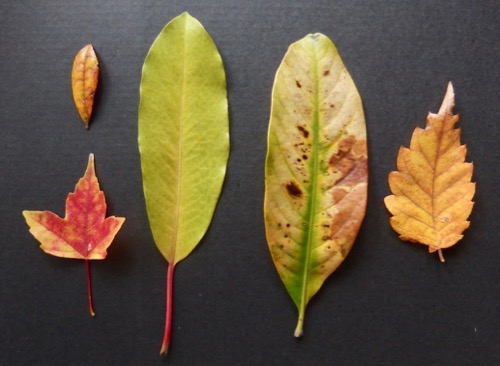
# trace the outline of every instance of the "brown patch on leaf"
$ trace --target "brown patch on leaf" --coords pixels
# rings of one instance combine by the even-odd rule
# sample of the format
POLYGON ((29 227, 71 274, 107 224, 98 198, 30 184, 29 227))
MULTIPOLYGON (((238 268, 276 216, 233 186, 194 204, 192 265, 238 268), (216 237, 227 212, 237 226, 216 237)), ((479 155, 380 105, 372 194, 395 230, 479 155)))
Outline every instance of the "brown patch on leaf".
POLYGON ((366 139, 358 139, 354 136, 348 136, 339 140, 337 152, 330 157, 329 162, 330 168, 336 176, 335 186, 332 190, 332 202, 335 206, 337 211, 334 217, 330 230, 332 238, 338 241, 342 255, 346 255, 360 227, 364 214, 366 202, 366 186, 368 171, 366 139))
POLYGON ((333 225, 331 225, 331 235, 333 239, 344 241, 352 244, 360 227, 364 215, 366 192, 366 186, 364 187, 356 186, 345 195, 342 200, 339 201, 335 204, 338 210, 333 220, 333 225))
POLYGON ((345 188, 342 188, 338 187, 340 188, 334 188, 332 192, 333 198, 333 204, 337 204, 339 202, 346 196, 348 192, 345 188))
POLYGON ((367 159, 366 140, 358 140, 353 136, 348 136, 340 140, 337 153, 330 157, 329 163, 334 173, 339 174, 335 184, 352 185, 362 182, 366 180, 368 166, 367 163, 367 159))

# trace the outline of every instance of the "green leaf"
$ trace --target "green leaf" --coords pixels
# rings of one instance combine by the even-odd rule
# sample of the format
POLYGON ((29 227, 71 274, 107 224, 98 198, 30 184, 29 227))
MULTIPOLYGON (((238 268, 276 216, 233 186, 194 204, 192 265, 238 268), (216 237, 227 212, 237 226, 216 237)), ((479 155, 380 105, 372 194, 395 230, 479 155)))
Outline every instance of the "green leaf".
POLYGON ((312 34, 291 45, 277 72, 273 89, 271 114, 268 138, 268 151, 266 160, 265 199, 264 207, 267 241, 275 265, 282 280, 299 311, 299 318, 295 333, 297 337, 302 336, 305 310, 310 299, 320 288, 325 280, 344 260, 352 246, 365 214, 367 193, 367 150, 365 121, 360 96, 333 43, 323 34, 312 34))
MULTIPOLYGON (((140 91, 139 120, 139 144, 144 192, 148 216, 155 243, 169 264, 168 285, 172 284, 173 267, 191 253, 204 235, 211 221, 222 187, 229 151, 228 111, 225 74, 221 57, 213 41, 201 24, 187 13, 183 13, 165 26, 151 47, 144 63, 140 91)), ((162 344, 162 353, 166 353, 167 344, 162 344)))

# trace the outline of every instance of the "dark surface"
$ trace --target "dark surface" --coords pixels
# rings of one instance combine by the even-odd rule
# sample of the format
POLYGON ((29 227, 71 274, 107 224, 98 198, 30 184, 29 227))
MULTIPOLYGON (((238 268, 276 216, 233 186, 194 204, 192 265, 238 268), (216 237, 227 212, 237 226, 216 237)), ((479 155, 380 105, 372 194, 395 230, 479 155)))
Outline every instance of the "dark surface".
POLYGON ((500 136, 500 7, 497 1, 415 1, 411 0, 343 1, 322 0, 296 1, 130 1, 29 1, 17 0, 0 4, 0 198, 0 365, 499 365, 500 308, 499 272, 500 238, 498 229, 500 136), (367 122, 370 159, 369 205, 363 227, 350 255, 308 306, 304 338, 298 342, 292 337, 297 313, 277 275, 266 246, 262 214, 264 163, 271 88, 277 68, 289 44, 312 32, 323 32, 335 42, 362 96, 367 122), (198 18, 215 40, 224 60, 228 83, 231 135, 231 153, 224 189, 210 230, 198 248, 176 268, 173 342, 167 359, 158 356, 163 329, 166 264, 152 241, 143 200, 137 139, 137 112, 142 62, 151 44, 166 23, 185 10, 198 18), (394 168, 399 145, 408 145, 412 129, 423 125, 428 111, 437 111, 449 80, 454 83, 468 161, 474 161, 477 188, 471 226, 457 246, 444 252, 447 262, 442 264, 423 247, 401 242, 390 227, 382 198, 389 194, 386 175, 394 168), (92 319, 87 311, 84 262, 51 257, 40 251, 21 215, 23 209, 47 209, 63 215, 65 198, 83 174, 89 152, 95 153, 97 174, 107 197, 109 214, 127 217, 105 260, 92 262, 96 318, 92 319), (74 54, 86 43, 93 43, 100 59, 101 75, 95 112, 89 131, 85 130, 72 103, 69 75, 74 54))

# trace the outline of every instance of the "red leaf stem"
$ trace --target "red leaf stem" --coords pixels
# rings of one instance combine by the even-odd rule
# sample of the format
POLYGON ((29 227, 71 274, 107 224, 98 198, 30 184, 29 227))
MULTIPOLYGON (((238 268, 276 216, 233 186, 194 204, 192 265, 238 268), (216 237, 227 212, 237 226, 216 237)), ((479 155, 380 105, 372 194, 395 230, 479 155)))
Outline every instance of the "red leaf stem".
POLYGON ((165 356, 168 352, 171 336, 172 318, 173 296, 173 286, 174 272, 175 264, 169 262, 168 267, 166 281, 166 314, 164 336, 163 341, 161 347, 160 354, 165 356))
POLYGON ((91 281, 90 264, 88 259, 85 259, 86 268, 87 282, 87 290, 88 296, 89 310, 92 317, 96 315, 93 307, 92 294, 92 285, 91 281))

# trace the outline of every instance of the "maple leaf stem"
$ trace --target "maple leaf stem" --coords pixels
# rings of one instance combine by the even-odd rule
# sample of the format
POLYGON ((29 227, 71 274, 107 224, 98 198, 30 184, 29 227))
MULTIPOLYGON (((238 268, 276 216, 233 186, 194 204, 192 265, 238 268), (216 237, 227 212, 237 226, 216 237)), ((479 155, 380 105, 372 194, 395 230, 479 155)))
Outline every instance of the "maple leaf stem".
POLYGON ((164 336, 160 352, 161 355, 166 355, 168 352, 171 336, 172 318, 173 296, 173 286, 174 272, 175 264, 169 262, 168 266, 166 282, 166 310, 165 325, 164 336))
POLYGON ((441 249, 438 249, 438 252, 439 258, 441 262, 445 262, 445 260, 441 249))
POLYGON ((87 284, 88 301, 89 305, 89 310, 92 317, 96 316, 94 309, 93 310, 92 293, 91 275, 90 270, 90 264, 88 259, 85 259, 86 268, 87 284))

